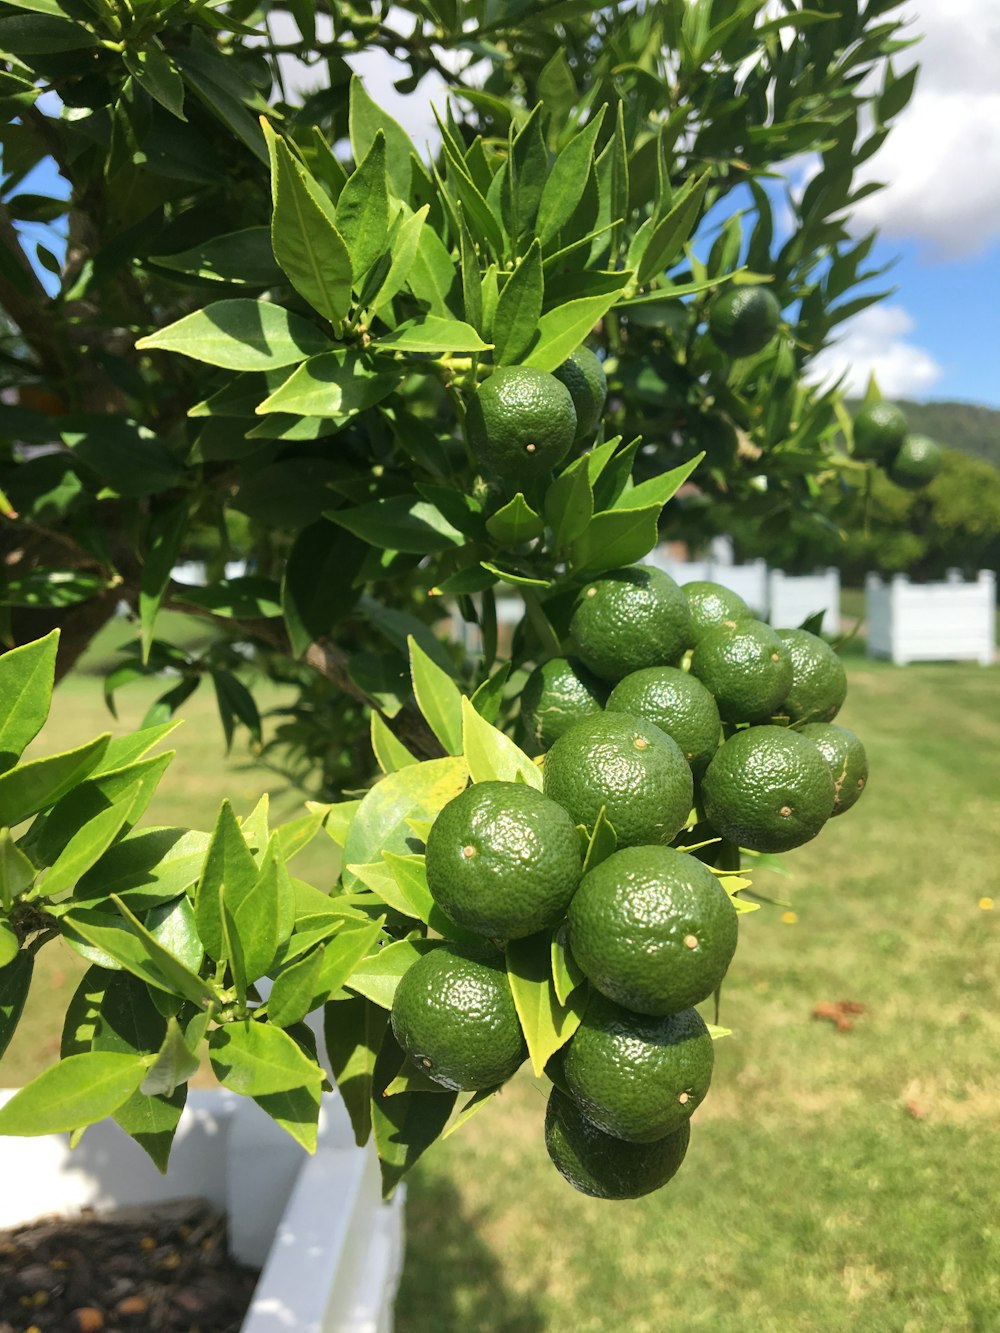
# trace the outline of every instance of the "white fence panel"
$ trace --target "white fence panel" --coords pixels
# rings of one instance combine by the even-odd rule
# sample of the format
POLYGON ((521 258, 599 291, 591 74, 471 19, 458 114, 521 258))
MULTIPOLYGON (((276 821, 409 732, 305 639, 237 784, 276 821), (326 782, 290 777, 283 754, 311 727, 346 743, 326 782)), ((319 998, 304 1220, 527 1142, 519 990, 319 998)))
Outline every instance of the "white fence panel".
POLYGON ((989 666, 995 658, 996 575, 991 571, 981 571, 974 582, 963 582, 958 572, 951 572, 946 582, 917 585, 899 574, 887 585, 872 573, 866 581, 866 611, 868 626, 868 650, 870 655, 889 658, 898 665, 916 661, 942 661, 973 660, 989 666))
POLYGON ((840 626, 840 577, 837 568, 829 568, 813 575, 791 576, 780 570, 771 570, 769 577, 769 603, 770 623, 776 628, 796 628, 812 615, 822 612, 822 631, 828 634, 838 634, 840 626))

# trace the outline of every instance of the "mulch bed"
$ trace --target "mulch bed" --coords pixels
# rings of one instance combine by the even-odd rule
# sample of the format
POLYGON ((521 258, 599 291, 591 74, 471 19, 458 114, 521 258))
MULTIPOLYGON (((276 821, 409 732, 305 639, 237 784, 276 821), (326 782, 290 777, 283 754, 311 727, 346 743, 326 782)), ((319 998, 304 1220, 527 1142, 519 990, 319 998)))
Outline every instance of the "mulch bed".
POLYGON ((129 1208, 99 1214, 89 1210, 74 1218, 48 1218, 0 1233, 0 1333, 169 1333, 238 1333, 260 1272, 237 1264, 227 1253, 226 1220, 201 1200, 185 1200, 161 1205, 129 1208))

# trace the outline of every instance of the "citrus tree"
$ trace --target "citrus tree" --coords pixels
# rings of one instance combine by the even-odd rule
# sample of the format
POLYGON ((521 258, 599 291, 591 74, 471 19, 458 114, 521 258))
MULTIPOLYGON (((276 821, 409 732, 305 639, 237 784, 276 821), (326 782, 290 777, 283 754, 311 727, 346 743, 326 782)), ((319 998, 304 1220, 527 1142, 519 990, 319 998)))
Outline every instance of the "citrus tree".
MULTIPOLYGON (((767 526, 823 510, 823 489, 858 464, 835 441, 852 427, 835 388, 814 389, 802 375, 841 321, 878 298, 865 265, 874 240, 847 233, 857 167, 878 148, 914 85, 890 58, 906 44, 885 0, 815 5, 702 0, 639 5, 406 4, 387 14, 353 6, 98 4, 23 0, 0 6, 4 127, 0 304, 4 312, 1 502, 6 516, 4 762, 0 783, 6 963, 0 970, 0 1037, 14 1029, 39 946, 59 935, 92 963, 67 1015, 62 1061, 0 1112, 0 1131, 76 1130, 112 1111, 163 1164, 191 1071, 206 1048, 219 1075, 309 1145, 325 1076, 305 1016, 326 1003, 326 1053, 362 1140, 373 1125, 389 1188, 447 1124, 459 1089, 482 1105, 526 1052, 562 1086, 550 1110, 550 1150, 581 1186, 614 1193, 592 1164, 610 1133, 624 1180, 666 1179, 682 1158, 687 1114, 621 1135, 573 1073, 552 1065, 602 996, 682 1056, 694 1041, 702 1093, 673 1065, 678 1105, 693 1110, 705 1088, 708 1032, 690 1007, 716 992, 734 948, 741 845, 757 856, 797 845, 861 791, 864 758, 831 720, 843 699, 835 661, 815 635, 789 645, 710 589, 688 595, 639 562, 666 528, 696 538, 733 508, 767 526), (262 720, 241 666, 250 652, 261 672, 298 690, 276 743, 314 802, 299 821, 271 830, 264 806, 240 820, 226 804, 211 832, 137 826, 167 759, 148 755, 201 681, 212 682, 226 739, 240 726, 261 742, 262 720), (123 601, 137 629, 105 692, 171 669, 166 689, 137 735, 18 764, 45 717, 52 686, 123 601), (691 904, 650 924, 666 967, 690 978, 646 997, 614 977, 645 945, 623 924, 618 962, 590 955, 580 882, 625 855, 656 900, 691 904), (447 80, 433 152, 421 152, 347 63, 377 48, 398 61, 398 90, 414 95, 428 70, 447 80), (479 993, 495 1049, 464 1051, 472 1020, 456 1019, 457 1051, 424 1050, 428 995, 479 993), (163 607, 203 616, 218 634, 201 655, 161 636, 163 607), (332 839, 329 883, 305 886, 286 864, 313 836, 332 839), (778 192, 781 168, 809 152, 817 168, 802 189, 778 192), (446 642, 437 623, 454 612, 476 628, 473 652, 446 642), (504 901, 523 861, 538 865, 529 904, 504 901), (507 658, 500 663, 499 601, 519 608, 507 658), (205 583, 185 588, 172 575, 183 560, 205 562, 205 583), (434 833, 443 810, 455 826, 435 870, 434 833), (500 907, 465 910, 500 882, 500 907), (491 846, 489 830, 509 826, 515 846, 491 846), (827 748, 803 738, 806 726, 827 727, 827 748), (747 785, 733 773, 786 774, 747 785)), ((430 1013, 439 1035, 455 1016, 430 1013)))

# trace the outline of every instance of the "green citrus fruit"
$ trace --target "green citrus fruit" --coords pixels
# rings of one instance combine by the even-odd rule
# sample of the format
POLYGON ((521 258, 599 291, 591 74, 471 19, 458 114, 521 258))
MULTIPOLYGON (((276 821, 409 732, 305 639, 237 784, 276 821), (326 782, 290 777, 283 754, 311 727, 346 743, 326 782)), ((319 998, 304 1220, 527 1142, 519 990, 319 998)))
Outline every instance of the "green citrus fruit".
POLYGON ((707 769, 702 783, 701 794, 707 819, 722 835, 743 847, 763 852, 784 852, 814 838, 832 813, 834 805, 834 784, 829 768, 812 741, 798 732, 777 726, 760 726, 738 731, 721 747, 707 769))
POLYGON ((736 593, 720 584, 710 581, 696 581, 682 585, 682 590, 690 609, 692 628, 692 645, 693 647, 708 630, 724 624, 732 626, 741 619, 754 619, 753 614, 743 598, 736 593))
POLYGON ((487 781, 474 784, 444 806, 432 826, 426 845, 427 882, 437 903, 453 921, 471 931, 495 939, 519 939, 552 926, 562 918, 581 876, 581 844, 574 822, 561 806, 525 783, 487 781))
POLYGON ((608 711, 626 713, 654 723, 678 744, 696 777, 702 773, 720 743, 721 723, 715 699, 702 683, 686 672, 674 667, 648 667, 632 673, 619 682, 612 691, 607 702, 608 711))
POLYGON ((538 746, 546 750, 579 718, 601 712, 607 686, 596 678, 581 662, 571 658, 558 657, 541 664, 533 670, 522 690, 520 701, 520 715, 526 734, 538 746))
POLYGON ((560 1082, 592 1123, 617 1138, 632 1142, 651 1142, 677 1130, 702 1102, 710 1086, 714 1056, 713 1043, 705 1024, 695 1008, 659 1017, 635 1014, 597 994, 591 996, 579 1028, 560 1054, 560 1082))
POLYGON ((810 723, 800 729, 800 733, 816 745, 828 766, 834 781, 835 801, 832 816, 837 816, 849 810, 860 798, 868 780, 868 762, 864 747, 858 737, 850 730, 841 726, 822 723, 810 723))
POLYGON ((781 308, 773 293, 765 286, 739 286, 730 288, 714 300, 709 313, 709 331, 713 340, 721 350, 734 357, 744 357, 753 355, 764 348, 776 334, 780 319, 781 308))
POLYGON ((569 389, 577 417, 576 442, 580 441, 593 435, 599 426, 607 396, 607 378, 601 361, 587 346, 581 345, 552 373, 569 389))
POLYGON ((545 1123, 546 1148, 553 1163, 569 1184, 582 1193, 604 1199, 632 1199, 641 1197, 662 1187, 677 1173, 686 1153, 690 1135, 690 1122, 686 1120, 676 1131, 653 1143, 628 1143, 607 1134, 592 1123, 570 1097, 553 1088, 548 1101, 545 1123))
POLYGON ((488 947, 480 950, 444 943, 414 962, 399 982, 392 1005, 391 1022, 395 1037, 410 1059, 433 1080, 450 1089, 475 1091, 493 1087, 507 1080, 523 1062, 527 1052, 501 955, 488 947))
POLYGON ((785 642, 792 668, 792 682, 782 706, 782 712, 788 715, 793 722, 831 721, 839 711, 847 694, 847 679, 842 660, 822 638, 802 629, 783 629, 777 631, 780 638, 785 642))
POLYGON ((634 846, 614 853, 585 874, 568 910, 569 944, 573 957, 594 987, 608 998, 639 1014, 664 1015, 684 1010, 711 995, 725 975, 737 946, 737 912, 718 878, 705 864, 688 854, 664 846, 634 846))
POLYGON ((911 490, 921 489, 937 476, 942 464, 941 448, 930 438, 920 435, 908 435, 889 465, 888 473, 891 480, 901 487, 911 490))
POLYGON ((501 477, 523 483, 545 478, 554 466, 564 458, 574 441, 577 430, 576 414, 569 390, 551 374, 531 367, 515 366, 496 370, 479 388, 469 405, 466 417, 467 438, 476 457, 489 469, 501 477))
POLYGON ((901 410, 891 403, 879 402, 860 409, 853 422, 854 453, 857 458, 887 461, 901 448, 907 433, 907 421, 901 410))
POLYGON ((570 633, 578 655, 587 667, 602 679, 616 681, 633 671, 645 667, 677 664, 688 646, 690 638, 690 615, 687 602, 680 588, 668 574, 651 566, 636 565, 610 572, 586 585, 577 598, 570 622, 570 633))
POLYGON ((695 647, 690 664, 691 671, 715 696, 721 718, 728 722, 755 722, 771 717, 784 702, 792 681, 792 670, 788 648, 771 627, 756 619, 743 619, 734 624, 723 624, 704 632, 695 647))
POLYGON ((621 713, 604 713, 575 722, 553 745, 543 764, 544 792, 567 810, 574 822, 592 829, 602 808, 615 830, 619 846, 670 842, 687 821, 693 798, 692 772, 676 742, 649 722, 621 713))

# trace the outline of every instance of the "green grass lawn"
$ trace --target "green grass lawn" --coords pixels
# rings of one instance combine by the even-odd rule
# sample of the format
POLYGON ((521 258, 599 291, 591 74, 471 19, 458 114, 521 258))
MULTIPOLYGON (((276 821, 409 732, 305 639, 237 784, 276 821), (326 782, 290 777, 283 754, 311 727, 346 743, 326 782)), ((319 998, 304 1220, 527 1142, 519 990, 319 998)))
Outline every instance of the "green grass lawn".
MULTIPOLYGON (((759 888, 788 902, 741 919, 742 942, 724 988, 721 1020, 735 1032, 718 1044, 713 1090, 695 1118, 689 1159, 668 1189, 635 1203, 601 1203, 574 1193, 549 1165, 542 1140, 545 1088, 521 1073, 497 1102, 428 1154, 409 1179, 407 1259, 397 1309, 398 1333, 662 1333, 699 1328, 715 1333, 825 1333, 856 1328, 877 1333, 991 1333, 1000 1326, 1000 1154, 995 1149, 1000 1100, 997 928, 1000 911, 982 910, 979 899, 996 893, 1000 846, 1000 668, 938 665, 902 668, 850 658, 851 693, 841 719, 865 739, 873 768, 869 790, 854 812, 828 826, 816 842, 786 857, 790 876, 760 876, 759 888), (867 1007, 846 1033, 812 1017, 814 1005, 845 999, 867 1007)), ((157 823, 189 821, 205 827, 222 795, 245 812, 274 779, 249 765, 245 748, 227 761, 208 694, 192 699, 176 737, 178 755, 150 812, 157 823)), ((47 948, 26 1021, 3 1062, 0 1084, 18 1084, 54 1059, 58 1048, 58 1017, 81 970, 68 948, 47 948)), ((69 745, 109 726, 96 676, 74 675, 58 689, 45 746, 69 745)), ((329 851, 320 841, 295 864, 317 883, 330 873, 329 851)), ((143 686, 121 694, 122 726, 136 723, 154 691, 143 686)), ((275 797, 279 815, 291 812, 298 799, 289 791, 275 797)))

